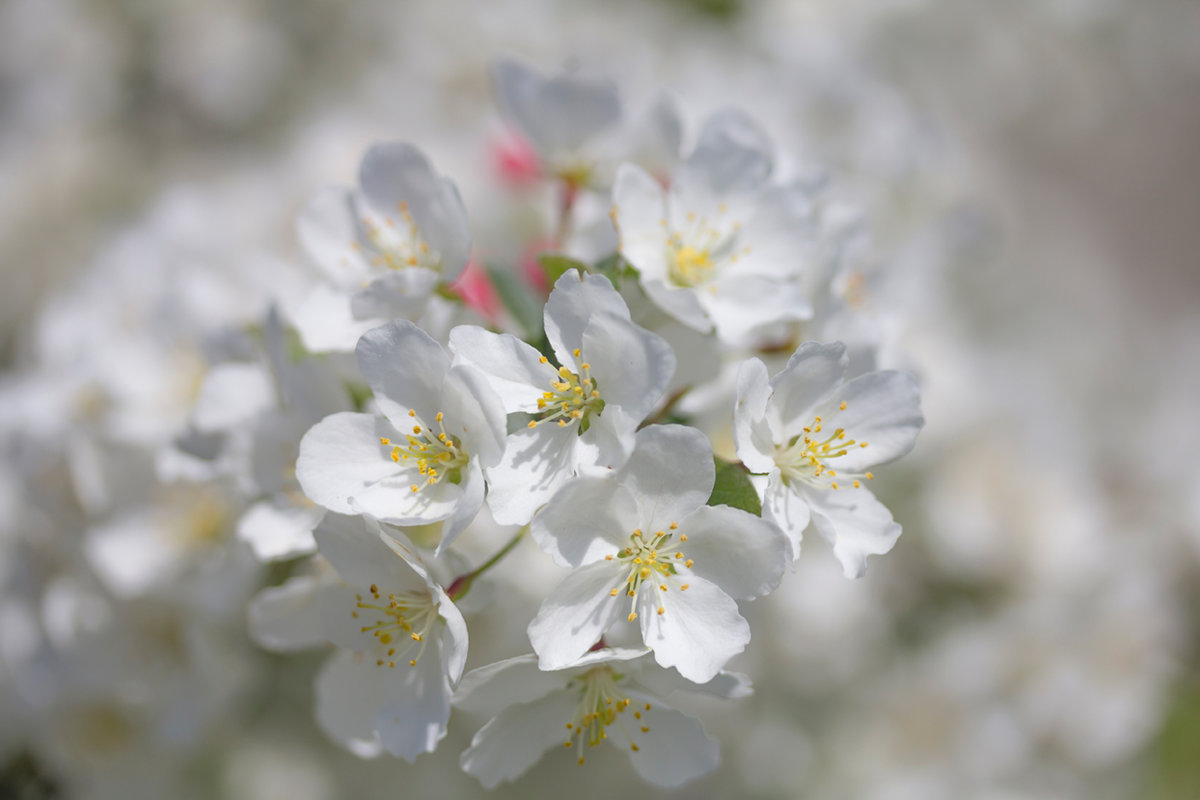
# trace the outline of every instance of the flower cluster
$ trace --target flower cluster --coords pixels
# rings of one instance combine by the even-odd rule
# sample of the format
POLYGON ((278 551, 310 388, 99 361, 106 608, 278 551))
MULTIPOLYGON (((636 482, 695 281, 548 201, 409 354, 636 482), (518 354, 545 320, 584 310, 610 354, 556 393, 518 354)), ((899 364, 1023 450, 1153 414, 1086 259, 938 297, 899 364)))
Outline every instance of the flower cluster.
MULTIPOLYGON (((461 767, 489 788, 519 775, 557 744, 585 764, 588 750, 607 741, 627 749, 638 775, 659 786, 676 786, 715 767, 718 747, 696 720, 666 704, 676 691, 731 697, 749 694, 749 680, 725 669, 751 643, 751 627, 738 604, 774 592, 799 554, 802 534, 811 524, 830 542, 848 577, 862 576, 868 555, 888 552, 901 528, 865 485, 877 467, 907 453, 922 425, 917 383, 910 375, 851 363, 846 344, 817 342, 836 320, 828 294, 840 285, 816 188, 776 177, 769 138, 745 113, 724 110, 704 122, 690 151, 681 152, 681 122, 672 106, 659 106, 656 147, 635 147, 637 124, 624 118, 615 88, 606 81, 567 74, 547 77, 508 61, 492 71, 501 111, 535 156, 537 177, 558 193, 552 239, 527 286, 497 265, 458 282, 471 251, 465 210, 454 185, 411 143, 374 144, 362 160, 357 188, 324 191, 307 204, 298 224, 301 242, 323 276, 293 310, 305 357, 320 364, 353 347, 357 365, 356 410, 332 410, 300 437, 293 478, 304 497, 325 514, 314 535, 319 569, 262 592, 251 606, 252 632, 262 645, 284 651, 332 642, 338 649, 317 678, 317 719, 331 737, 361 756, 389 753, 410 760, 439 746, 453 707, 491 717, 461 758, 461 767), (516 546, 526 534, 563 572, 527 625, 529 653, 477 668, 464 677, 472 596, 501 560, 533 557, 516 546), (507 531, 508 543, 475 569, 458 550, 482 529, 507 531), (612 251, 595 260, 575 256, 604 223, 612 251), (506 315, 478 303, 480 282, 508 297, 506 315), (541 314, 522 314, 524 300, 545 291, 541 314), (792 353, 775 375, 762 359, 792 353), (608 205, 609 219, 587 215, 608 205)), ((267 544, 249 527, 258 554, 298 552, 267 544)), ((277 358, 276 376, 295 367, 277 358)))

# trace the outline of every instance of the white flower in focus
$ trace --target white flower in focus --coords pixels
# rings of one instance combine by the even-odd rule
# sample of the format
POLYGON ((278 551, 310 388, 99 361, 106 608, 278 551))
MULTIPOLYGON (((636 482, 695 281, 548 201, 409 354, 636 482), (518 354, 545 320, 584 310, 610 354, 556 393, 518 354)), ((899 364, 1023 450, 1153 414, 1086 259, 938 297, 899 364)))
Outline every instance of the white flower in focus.
POLYGON ((730 698, 749 695, 749 682, 742 676, 725 672, 704 686, 691 685, 648 662, 645 650, 603 648, 590 652, 571 665, 555 671, 539 671, 535 655, 517 657, 478 669, 465 676, 453 703, 461 709, 494 717, 478 732, 460 760, 461 767, 489 789, 520 776, 556 746, 572 750, 577 763, 584 766, 589 749, 607 740, 625 751, 639 776, 658 787, 675 787, 711 771, 718 764, 718 746, 696 720, 666 705, 658 698, 679 688, 730 698))
POLYGON ((374 520, 328 514, 314 532, 320 553, 331 563, 341 581, 301 576, 259 593, 249 608, 251 634, 263 645, 279 652, 306 649, 331 641, 340 651, 327 661, 316 680, 316 716, 324 731, 359 756, 372 757, 384 751, 411 761, 419 754, 433 751, 445 734, 452 690, 465 666, 468 645, 467 628, 460 612, 435 580, 413 545, 399 531, 384 532, 374 520))
POLYGON ((307 496, 320 505, 342 514, 366 514, 391 524, 416 525, 445 520, 439 553, 470 523, 483 503, 485 492, 483 469, 500 461, 505 431, 503 407, 485 382, 467 367, 453 366, 442 347, 410 321, 398 320, 368 331, 360 340, 356 352, 361 373, 371 387, 381 415, 347 412, 330 415, 310 429, 301 441, 296 475, 307 496))
POLYGON ((508 437, 502 461, 488 470, 488 502, 498 523, 523 525, 563 485, 587 466, 618 467, 633 449, 635 429, 660 400, 675 370, 675 357, 664 339, 632 323, 625 303, 606 277, 581 275, 571 269, 558 280, 544 309, 545 329, 559 367, 529 345, 512 336, 494 334, 474 326, 461 326, 451 331, 450 346, 456 358, 483 372, 509 413, 524 412, 534 416, 527 426, 508 437))
POLYGON ((811 268, 812 226, 809 197, 802 188, 767 184, 771 164, 770 148, 763 133, 745 115, 730 111, 712 116, 703 127, 697 145, 666 188, 648 172, 629 163, 619 167, 613 192, 613 219, 620 234, 620 252, 638 270, 642 287, 656 304, 686 325, 705 332, 713 330, 722 341, 738 343, 759 327, 789 320, 807 319, 811 314, 805 277, 811 268))
POLYGON ((715 471, 711 447, 706 437, 696 429, 675 425, 647 427, 638 433, 635 451, 622 468, 604 477, 582 477, 562 488, 533 521, 529 530, 541 548, 559 564, 578 568, 552 589, 527 630, 543 669, 560 669, 584 655, 619 618, 639 622, 642 638, 661 666, 677 668, 684 677, 699 684, 711 680, 731 657, 742 651, 750 639, 750 630, 735 601, 764 595, 777 587, 788 559, 788 542, 773 524, 733 507, 704 505, 714 487, 715 471))
POLYGON ((325 279, 294 313, 293 317, 309 351, 350 350, 359 336, 383 320, 399 317, 415 319, 422 313, 438 284, 452 282, 464 269, 471 245, 465 209, 454 183, 436 173, 424 155, 410 143, 394 142, 373 145, 362 158, 358 188, 336 188, 323 191, 310 200, 296 222, 300 240, 325 279))
POLYGON ((807 342, 798 349, 781 372, 769 380, 766 366, 756 358, 745 361, 739 370, 734 427, 738 455, 751 472, 766 475, 766 486, 759 484, 764 516, 778 524, 792 543, 793 557, 798 557, 802 535, 810 520, 830 543, 847 577, 859 577, 865 572, 867 555, 887 553, 901 533, 890 512, 863 484, 874 477, 871 468, 898 458, 910 450, 924 421, 919 405, 919 389, 913 377, 896 371, 872 372, 844 381, 848 360, 844 344, 807 342))

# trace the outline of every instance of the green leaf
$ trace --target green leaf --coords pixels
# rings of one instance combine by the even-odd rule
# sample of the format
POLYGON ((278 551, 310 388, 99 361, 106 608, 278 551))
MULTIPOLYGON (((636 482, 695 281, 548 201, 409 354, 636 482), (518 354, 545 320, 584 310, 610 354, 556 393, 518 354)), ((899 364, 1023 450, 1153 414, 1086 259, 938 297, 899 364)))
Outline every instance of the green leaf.
POLYGON ((715 456, 716 478, 712 493, 706 504, 711 506, 725 505, 746 511, 761 517, 761 502, 743 465, 739 462, 729 462, 715 456))
POLYGON ((537 339, 542 333, 542 306, 529 289, 520 282, 510 271, 494 266, 488 266, 487 271, 490 279, 506 309, 514 318, 527 334, 526 339, 537 339))
POLYGON ((538 262, 545 276, 549 286, 553 286, 565 272, 573 269, 582 273, 586 272, 587 267, 584 263, 559 253, 542 253, 538 258, 538 262))

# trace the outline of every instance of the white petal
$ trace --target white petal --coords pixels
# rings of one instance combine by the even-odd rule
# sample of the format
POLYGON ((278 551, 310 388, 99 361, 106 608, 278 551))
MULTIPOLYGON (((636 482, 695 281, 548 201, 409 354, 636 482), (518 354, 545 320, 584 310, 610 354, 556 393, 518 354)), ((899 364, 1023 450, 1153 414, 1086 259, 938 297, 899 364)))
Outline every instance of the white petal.
POLYGON ((780 472, 776 469, 771 473, 763 497, 763 516, 776 524, 784 533, 788 539, 791 547, 791 556, 793 560, 799 557, 803 533, 808 526, 810 519, 810 509, 806 497, 799 489, 790 487, 783 482, 780 472))
POLYGON ((405 142, 389 142, 373 145, 364 156, 360 169, 360 181, 364 195, 374 212, 385 218, 398 219, 400 205, 404 203, 418 228, 420 237, 442 256, 441 277, 446 282, 454 281, 465 266, 470 247, 470 237, 465 208, 453 183, 435 173, 429 162, 417 148, 405 142))
POLYGON ((450 368, 449 356, 440 345, 414 323, 406 320, 397 320, 368 330, 357 343, 356 352, 360 372, 374 392, 376 401, 383 414, 403 431, 412 424, 407 412, 413 409, 425 424, 432 424, 437 412, 442 411, 439 404, 446 375, 450 368))
POLYGON ((787 540, 775 525, 747 512, 725 506, 706 506, 697 510, 681 524, 679 532, 688 535, 687 545, 682 545, 688 559, 694 561, 690 572, 715 584, 734 599, 749 599, 767 594, 778 586, 786 565, 790 563, 791 549, 787 540))
POLYGON ((578 360, 572 353, 582 347, 584 331, 593 315, 606 313, 626 319, 630 319, 630 313, 624 301, 606 277, 598 275, 581 276, 576 270, 568 270, 559 278, 546 303, 544 310, 544 322, 546 335, 561 364, 578 372, 578 360))
POLYGON ((541 354, 531 346, 509 334, 494 334, 472 324, 455 327, 449 334, 449 347, 456 358, 484 372, 488 377, 489 383, 500 399, 507 413, 522 411, 535 413, 538 409, 537 401, 558 377, 552 364, 540 362, 541 354))
POLYGON ((399 662, 396 667, 378 666, 374 667, 387 675, 383 696, 374 717, 374 724, 383 748, 389 753, 411 762, 422 753, 433 752, 444 735, 451 710, 450 701, 451 691, 443 671, 443 663, 438 654, 426 651, 414 666, 399 662))
POLYGON ((833 545, 834 554, 842 565, 846 578, 858 578, 865 574, 867 556, 886 553, 892 549, 901 532, 901 526, 894 521, 890 511, 865 488, 856 489, 847 487, 836 490, 809 490, 805 493, 812 510, 814 524, 823 537, 833 545))
POLYGON ((421 314, 439 281, 439 274, 429 269, 414 267, 390 272, 377 278, 351 296, 350 305, 354 319, 385 319, 397 317, 415 317, 421 314))
POLYGON ((370 529, 363 517, 327 514, 314 532, 319 550, 346 583, 362 593, 374 583, 383 593, 403 591, 425 591, 427 587, 423 576, 414 571, 381 537, 375 530, 370 529))
POLYGON ((650 710, 642 710, 642 726, 649 728, 648 732, 634 734, 634 741, 638 743, 639 750, 628 749, 627 754, 639 776, 651 784, 664 788, 673 788, 712 771, 719 763, 719 743, 706 733, 699 721, 678 711, 652 701, 650 710))
POLYGON ((296 228, 299 240, 311 258, 312 263, 319 267, 336 286, 344 289, 359 286, 369 273, 369 267, 355 245, 359 238, 358 220, 354 205, 353 190, 345 188, 331 188, 319 192, 310 199, 297 217, 296 228))
POLYGON ((286 560, 314 552, 316 547, 312 532, 325 511, 320 507, 278 507, 267 500, 253 505, 240 517, 237 527, 237 538, 249 545, 259 560, 264 561, 286 560))
POLYGON ((715 326, 719 337, 722 341, 735 343, 743 340, 753 331, 762 327, 780 322, 809 319, 813 314, 805 288, 798 282, 751 275, 725 277, 696 290, 696 297, 715 326))
POLYGON ((621 113, 618 90, 610 80, 573 75, 559 75, 546 79, 519 62, 504 60, 493 64, 491 71, 497 104, 505 120, 515 127, 544 155, 561 155, 575 151, 591 138, 619 122, 621 113))
POLYGON ((611 590, 623 585, 623 578, 616 563, 602 561, 579 568, 572 572, 550 591, 538 613, 527 629, 532 646, 539 657, 539 667, 545 670, 562 668, 570 665, 596 643, 621 613, 619 605, 629 599, 622 593, 615 597, 610 594, 611 590))
POLYGON ((597 382, 598 388, 605 402, 618 405, 635 421, 640 422, 661 399, 675 371, 675 357, 668 343, 660 337, 630 322, 627 317, 615 317, 596 313, 583 331, 581 352, 597 382))
POLYGON ((317 721, 328 736, 358 756, 366 758, 377 756, 382 752, 382 747, 374 728, 374 718, 382 692, 380 685, 383 670, 375 666, 374 661, 343 651, 326 661, 317 677, 315 685, 315 710, 317 721))
POLYGON ((669 590, 663 593, 652 583, 643 584, 638 593, 638 612, 644 641, 654 652, 656 661, 663 667, 674 667, 686 678, 697 683, 705 683, 714 678, 729 659, 743 651, 750 640, 750 627, 738 610, 737 603, 717 586, 697 576, 685 579, 673 576, 665 580, 669 590), (665 609, 661 615, 656 612, 659 607, 665 609), (685 582, 689 589, 680 589, 685 582))
POLYGON ((435 595, 439 605, 439 613, 444 620, 445 628, 441 642, 441 652, 444 672, 452 686, 457 684, 462 675, 467 660, 469 645, 468 629, 465 620, 457 607, 440 587, 435 587, 435 595))
POLYGON ((638 421, 625 412, 621 406, 608 406, 598 415, 592 418, 588 430, 577 437, 574 449, 574 467, 577 474, 584 475, 600 473, 623 466, 633 451, 636 443, 635 433, 638 421))
POLYGON ((574 480, 559 491, 530 525, 530 532, 538 546, 562 566, 578 566, 599 560, 626 545, 632 532, 640 523, 637 504, 632 495, 612 477, 587 477, 574 480))
POLYGON ((440 402, 441 409, 445 414, 444 425, 446 433, 461 440, 472 461, 477 462, 482 469, 498 462, 503 452, 507 429, 505 412, 499 399, 491 389, 485 377, 477 371, 463 365, 452 366, 447 375, 440 402))
POLYGON ((230 363, 213 367, 205 377, 193 411, 193 421, 197 429, 205 432, 225 430, 250 421, 259 414, 276 406, 276 395, 272 379, 266 369, 260 364, 230 363))
POLYGON ((746 114, 737 110, 723 110, 712 115, 703 122, 695 148, 686 160, 677 177, 677 183, 682 186, 699 185, 712 194, 720 196, 754 190, 766 180, 772 168, 771 145, 763 130, 746 114))
POLYGON ((441 537, 435 553, 440 556, 473 521, 482 507, 485 496, 485 482, 483 473, 477 462, 473 460, 468 466, 461 471, 461 481, 458 487, 461 493, 453 512, 445 521, 441 537))
POLYGON ((490 721, 474 736, 471 746, 461 755, 459 763, 463 770, 478 779, 485 789, 492 789, 523 774, 547 752, 555 747, 561 747, 565 739, 565 723, 570 721, 578 701, 576 697, 565 692, 555 692, 545 697, 512 706, 490 721))
POLYGON ((694 289, 675 287, 662 280, 647 278, 642 280, 642 287, 653 302, 684 325, 702 333, 710 333, 713 328, 713 322, 709 317, 707 312, 698 299, 694 289))
POLYGON ((509 436, 500 463, 488 470, 489 493, 487 499, 495 520, 501 524, 525 524, 568 481, 574 477, 574 444, 578 437, 575 425, 561 428, 551 422, 532 428, 524 428, 509 436))
POLYGON ((467 711, 486 716, 495 716, 510 705, 529 702, 564 688, 571 675, 567 672, 549 672, 538 669, 536 655, 529 654, 493 663, 474 670, 464 676, 454 697, 454 705, 467 711))
POLYGON ((293 578, 278 586, 266 588, 253 598, 247 609, 249 631, 252 638, 261 645, 273 651, 284 652, 309 649, 323 645, 327 641, 315 611, 323 596, 320 590, 324 582, 310 575, 293 578))
POLYGON ((847 454, 830 462, 838 471, 857 472, 872 466, 889 462, 906 454, 912 447, 924 421, 920 408, 919 386, 913 376, 893 371, 881 371, 862 375, 846 383, 817 411, 824 414, 826 430, 845 427, 847 437, 859 443, 848 448, 847 454), (846 410, 840 410, 840 402, 846 402, 846 410), (859 446, 865 441, 868 447, 859 446))
POLYGON ((667 280, 669 269, 667 258, 668 246, 667 242, 668 230, 659 222, 666 217, 664 191, 661 185, 646 171, 632 164, 622 164, 617 170, 613 191, 613 200, 616 211, 615 222, 620 233, 620 250, 625 259, 646 279, 667 280))
POLYGON ((848 362, 844 345, 840 343, 823 344, 815 342, 805 342, 793 353, 784 369, 771 380, 773 394, 770 403, 781 424, 781 430, 777 431, 778 443, 784 443, 802 433, 802 428, 812 422, 816 405, 833 391, 844 375, 848 362))
POLYGON ((733 429, 737 454, 751 472, 766 473, 775 466, 773 458, 774 444, 771 438, 771 431, 766 419, 767 404, 770 392, 768 372, 764 363, 755 357, 741 363, 737 372, 736 398, 733 429))
POLYGON ((291 314, 292 320, 307 350, 314 353, 339 352, 351 352, 362 335, 375 325, 376 321, 355 319, 351 312, 349 295, 322 283, 314 288, 300 305, 291 314))
POLYGON ((380 444, 381 437, 403 442, 403 435, 384 418, 366 414, 344 412, 329 416, 309 430, 301 440, 297 468, 297 478, 309 498, 328 509, 343 514, 368 513, 377 518, 400 524, 412 525, 444 519, 452 514, 461 494, 458 487, 444 481, 435 485, 422 485, 419 492, 413 493, 410 487, 419 480, 415 467, 408 467, 406 462, 394 463, 390 457, 390 450, 380 444))
POLYGON ((680 425, 653 425, 638 431, 635 450, 619 473, 618 479, 636 499, 640 510, 639 521, 648 534, 667 527, 670 523, 679 521, 706 503, 712 492, 715 480, 715 468, 710 441, 698 429, 680 425))

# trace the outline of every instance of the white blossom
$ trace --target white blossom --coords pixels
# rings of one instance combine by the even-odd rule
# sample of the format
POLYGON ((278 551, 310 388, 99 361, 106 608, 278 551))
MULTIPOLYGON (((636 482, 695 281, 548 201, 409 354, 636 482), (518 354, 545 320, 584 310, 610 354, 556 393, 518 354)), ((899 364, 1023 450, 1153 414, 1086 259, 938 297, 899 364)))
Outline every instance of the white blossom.
POLYGON ((529 345, 508 334, 497 335, 473 326, 459 326, 451 332, 450 347, 459 361, 480 370, 503 403, 506 413, 523 412, 535 417, 507 439, 501 463, 488 469, 489 505, 498 523, 524 524, 563 484, 587 468, 619 466, 632 450, 636 427, 658 403, 675 369, 675 357, 664 339, 632 323, 627 307, 606 277, 580 275, 571 269, 559 279, 545 306, 545 330, 558 365, 529 345))
POLYGON ((544 669, 560 668, 580 657, 621 617, 639 624, 642 638, 663 667, 675 666, 690 681, 706 683, 750 641, 749 625, 739 612, 736 600, 764 595, 777 587, 787 561, 787 542, 774 525, 737 508, 705 505, 714 485, 714 466, 710 442, 697 430, 681 426, 651 426, 639 432, 634 453, 623 467, 604 477, 582 477, 562 488, 531 524, 530 530, 538 544, 560 564, 577 568, 550 591, 527 631, 544 669))
POLYGON ((800 346, 780 373, 769 379, 764 363, 754 358, 743 363, 739 372, 734 428, 738 455, 750 471, 766 476, 765 486, 759 481, 764 516, 777 523, 790 540, 794 557, 798 557, 802 534, 810 523, 831 543, 847 577, 859 577, 865 572, 867 555, 887 553, 901 533, 890 512, 863 484, 874 477, 871 468, 898 458, 910 450, 924 421, 919 406, 919 388, 912 376, 892 371, 872 372, 844 381, 848 360, 844 345, 810 342, 800 346))

